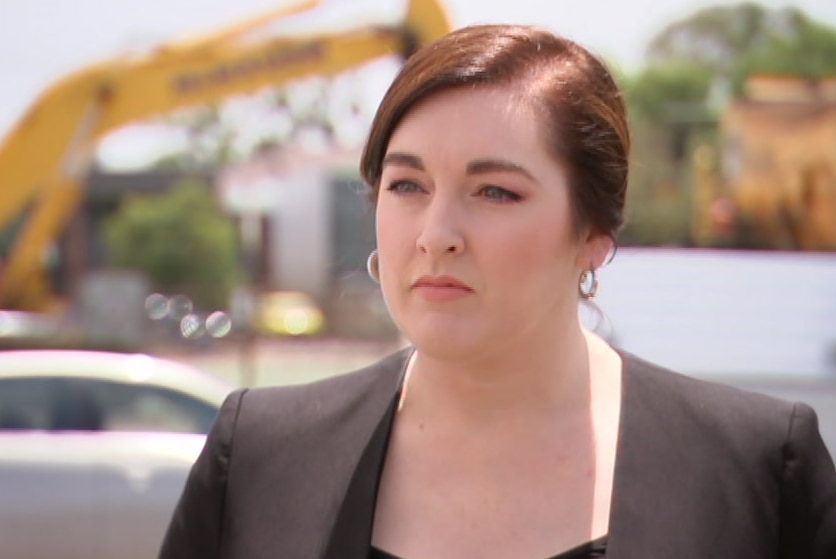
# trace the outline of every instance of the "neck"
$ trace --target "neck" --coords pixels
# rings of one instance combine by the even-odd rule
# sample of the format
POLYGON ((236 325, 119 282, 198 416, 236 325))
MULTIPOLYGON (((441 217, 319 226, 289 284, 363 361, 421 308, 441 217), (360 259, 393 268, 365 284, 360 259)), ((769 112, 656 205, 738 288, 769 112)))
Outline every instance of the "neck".
POLYGON ((451 359, 426 354, 418 350, 410 364, 403 403, 404 408, 420 409, 437 417, 453 415, 482 422, 492 418, 507 418, 509 414, 496 412, 513 410, 516 417, 549 414, 582 406, 589 407, 591 386, 591 360, 590 343, 597 348, 602 342, 581 328, 579 322, 559 333, 546 332, 530 338, 522 344, 520 340, 480 353, 478 357, 451 359))

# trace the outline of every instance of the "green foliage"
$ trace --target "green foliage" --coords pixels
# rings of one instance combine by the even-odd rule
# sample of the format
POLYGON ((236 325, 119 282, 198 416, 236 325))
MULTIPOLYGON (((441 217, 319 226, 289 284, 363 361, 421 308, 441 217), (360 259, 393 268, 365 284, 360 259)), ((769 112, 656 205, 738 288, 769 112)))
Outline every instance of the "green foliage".
MULTIPOLYGON (((626 224, 619 237, 619 244, 624 245, 652 246, 663 245, 681 246, 690 244, 691 202, 690 180, 687 174, 687 160, 683 163, 673 154, 677 135, 677 128, 663 125, 649 120, 641 114, 634 112, 631 120, 632 138, 631 171, 626 207, 626 224)), ((684 154, 691 150, 690 143, 711 141, 711 130, 681 139, 687 142, 681 148, 684 154)))
POLYGON ((160 195, 148 195, 129 198, 120 209, 105 225, 105 237, 109 247, 111 264, 117 267, 137 270, 146 274, 156 289, 165 292, 181 292, 189 294, 198 306, 206 308, 222 308, 226 306, 230 291, 240 277, 237 236, 234 222, 216 206, 209 186, 201 182, 187 179, 177 184, 167 193, 160 195))
POLYGON ((798 22, 796 32, 792 34, 773 37, 759 49, 753 50, 740 58, 735 69, 734 81, 736 90, 740 91, 746 77, 755 74, 765 74, 795 76, 812 79, 836 76, 836 29, 816 22, 802 16, 798 22))
POLYGON ((652 39, 647 52, 648 62, 653 65, 678 61, 686 61, 708 68, 716 74, 732 74, 738 61, 752 51, 756 51, 778 38, 797 35, 801 23, 805 18, 802 12, 796 8, 769 10, 756 3, 746 2, 741 4, 710 7, 698 11, 687 18, 673 23, 665 28, 652 39))
POLYGON ((619 235, 619 244, 623 246, 687 246, 691 244, 690 219, 691 210, 689 200, 687 196, 681 194, 662 196, 632 196, 627 208, 628 222, 619 235))
POLYGON ((636 76, 626 80, 624 86, 627 102, 632 112, 659 124, 688 121, 698 118, 705 118, 702 114, 711 89, 713 76, 710 70, 698 64, 686 62, 668 62, 647 67, 636 76))
POLYGON ((705 8, 666 27, 652 40, 648 49, 646 66, 634 75, 622 79, 631 120, 633 139, 632 173, 628 195, 628 224, 621 237, 622 244, 686 244, 690 242, 692 167, 692 152, 699 145, 716 145, 719 118, 730 95, 741 92, 746 78, 754 73, 818 78, 836 75, 836 29, 811 20, 797 8, 768 9, 754 2, 705 8))
POLYGON ((692 16, 667 26, 652 40, 647 52, 647 59, 651 69, 674 63, 684 63, 706 69, 715 79, 722 78, 731 80, 734 90, 739 92, 746 77, 758 73, 817 78, 836 75, 836 29, 812 20, 797 8, 768 9, 755 3, 743 3, 735 5, 710 7, 696 12, 692 16))
POLYGON ((620 236, 619 242, 624 245, 654 246, 659 245, 690 245, 691 200, 687 170, 690 160, 689 154, 697 141, 713 142, 716 118, 708 101, 711 93, 713 73, 705 67, 694 63, 679 61, 670 61, 648 67, 633 77, 623 81, 630 118, 632 137, 631 175, 627 203, 627 224, 620 236))

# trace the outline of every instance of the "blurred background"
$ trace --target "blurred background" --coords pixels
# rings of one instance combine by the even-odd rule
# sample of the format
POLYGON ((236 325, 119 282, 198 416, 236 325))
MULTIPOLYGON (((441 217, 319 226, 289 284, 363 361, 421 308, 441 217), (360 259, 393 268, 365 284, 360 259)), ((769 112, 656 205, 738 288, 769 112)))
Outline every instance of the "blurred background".
MULTIPOLYGON (((627 219, 615 260, 602 271, 600 297, 583 313, 590 326, 629 351, 677 370, 813 404, 830 448, 836 448, 836 4, 830 0, 735 2, 683 0, 654 1, 416 0, 328 0, 300 5, 281 0, 172 0, 140 3, 123 0, 0 0, 0 434, 35 431, 27 446, 0 445, 0 485, 22 487, 4 463, 43 463, 44 435, 60 431, 146 431, 203 433, 222 396, 236 386, 299 383, 351 370, 403 345, 385 310, 378 288, 365 273, 365 260, 374 245, 373 214, 356 168, 373 111, 406 54, 452 27, 485 22, 536 23, 573 38, 604 56, 624 88, 635 135, 627 219), (85 415, 68 381, 80 377, 91 387, 84 404, 97 403, 99 411, 85 415), (154 385, 128 422, 124 416, 138 384, 154 385), (71 397, 77 425, 70 428, 56 406, 71 397), (195 374, 177 381, 181 366, 195 374)), ((176 467, 143 518, 158 518, 143 541, 155 543, 199 441, 176 467)), ((130 495, 147 494, 157 465, 139 471, 123 440, 118 455, 130 495)), ((108 556, 103 543, 79 536, 80 556, 108 556)), ((41 500, 20 492, 19 503, 52 503, 41 479, 41 500)), ((20 515, 3 517, 0 511, 11 534, 26 528, 20 515)), ((79 501, 60 510, 93 510, 89 494, 79 501)), ((168 461, 177 442, 155 443, 168 461)), ((18 557, 50 556, 47 547, 18 557)), ((113 530, 110 539, 140 538, 113 530)))
POLYGON ((622 81, 630 110, 635 144, 626 225, 615 262, 602 272, 603 290, 592 318, 605 335, 628 349, 676 369, 695 374, 836 377, 836 6, 826 0, 735 2, 563 2, 444 0, 445 19, 422 16, 422 33, 408 30, 413 11, 406 1, 326 1, 305 12, 292 3, 268 0, 214 1, 176 0, 150 5, 113 1, 3 0, 0 29, 0 343, 4 347, 79 347, 158 354, 186 360, 238 385, 301 382, 366 363, 401 344, 375 285, 366 276, 363 262, 373 246, 372 213, 355 167, 373 111, 402 59, 423 32, 429 39, 451 26, 494 21, 537 23, 574 38, 603 55, 622 81))

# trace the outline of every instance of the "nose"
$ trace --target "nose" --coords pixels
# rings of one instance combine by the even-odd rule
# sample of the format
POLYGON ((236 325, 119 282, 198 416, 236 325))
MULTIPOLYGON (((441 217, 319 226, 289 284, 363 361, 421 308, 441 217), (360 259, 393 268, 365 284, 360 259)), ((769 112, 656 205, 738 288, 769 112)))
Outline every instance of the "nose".
POLYGON ((417 249, 421 252, 433 256, 438 256, 446 253, 459 254, 465 249, 464 237, 462 234, 459 213, 452 203, 436 198, 426 207, 422 228, 416 242, 417 249))

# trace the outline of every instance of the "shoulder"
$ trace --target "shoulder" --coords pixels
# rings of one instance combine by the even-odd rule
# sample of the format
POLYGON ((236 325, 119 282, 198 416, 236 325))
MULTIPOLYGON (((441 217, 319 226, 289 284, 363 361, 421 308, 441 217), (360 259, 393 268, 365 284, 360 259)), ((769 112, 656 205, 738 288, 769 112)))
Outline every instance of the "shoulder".
POLYGON ((385 406, 397 392, 410 350, 402 350, 385 357, 369 366, 315 382, 293 385, 240 389, 232 393, 224 404, 220 416, 235 420, 236 432, 261 432, 263 428, 278 436, 313 424, 336 420, 364 407, 385 406))
MULTIPOLYGON (((619 449, 618 463, 622 473, 631 479, 627 491, 635 492, 635 500, 640 501, 647 495, 679 495, 680 501, 694 504, 688 511, 688 519, 703 518, 714 540, 745 545, 755 556, 760 548, 772 556, 830 558, 836 553, 836 471, 818 430, 816 413, 804 403, 784 401, 717 383, 700 380, 669 370, 619 350, 623 363, 622 425, 624 444, 619 449), (733 517, 727 516, 729 503, 735 503, 733 517)), ((674 519, 682 510, 672 504, 667 515, 674 519)), ((667 506, 665 501, 654 504, 655 508, 667 506)))
POLYGON ((793 412, 794 403, 758 393, 745 390, 720 382, 699 379, 653 363, 627 352, 619 350, 623 363, 626 389, 640 392, 643 397, 658 399, 664 397, 677 405, 702 409, 708 412, 723 413, 730 413, 735 409, 756 415, 764 413, 768 415, 778 413, 788 418, 793 412))
POLYGON ((625 401, 643 416, 645 421, 658 421, 666 431, 674 431, 691 438, 713 444, 731 445, 749 453, 754 445, 779 453, 789 435, 793 422, 800 418, 815 417, 813 410, 807 405, 778 399, 765 395, 747 391, 717 382, 701 380, 665 368, 628 353, 620 351, 623 360, 625 401))

